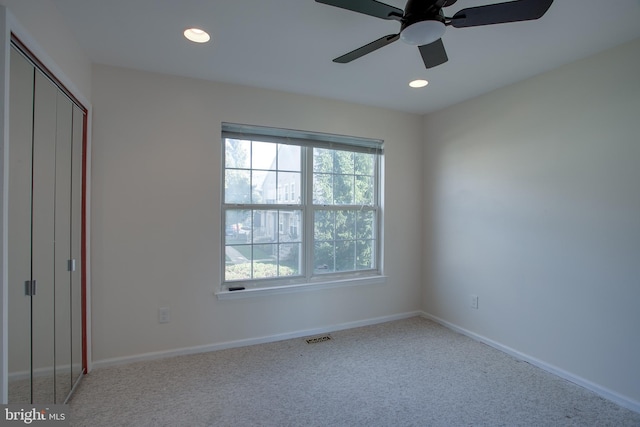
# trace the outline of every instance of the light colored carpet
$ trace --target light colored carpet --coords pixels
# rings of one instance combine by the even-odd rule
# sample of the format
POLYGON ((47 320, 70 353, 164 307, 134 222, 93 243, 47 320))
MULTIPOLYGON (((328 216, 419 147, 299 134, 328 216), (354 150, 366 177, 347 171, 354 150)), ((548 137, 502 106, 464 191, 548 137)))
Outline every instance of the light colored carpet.
POLYGON ((414 318, 331 333, 333 340, 312 344, 299 339, 93 370, 83 381, 70 403, 72 426, 382 426, 640 426, 640 415, 599 397, 592 392, 423 318, 414 318))

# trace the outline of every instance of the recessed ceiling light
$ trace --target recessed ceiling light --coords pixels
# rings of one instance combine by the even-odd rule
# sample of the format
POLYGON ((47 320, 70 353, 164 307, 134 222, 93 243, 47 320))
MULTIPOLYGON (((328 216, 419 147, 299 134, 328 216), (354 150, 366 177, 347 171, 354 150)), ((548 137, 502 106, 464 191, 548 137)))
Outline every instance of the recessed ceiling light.
POLYGON ((428 85, 428 80, 418 79, 410 82, 409 85, 410 86, 413 88, 420 88, 424 87, 428 85))
POLYGON ((209 41, 210 37, 208 33, 201 29, 197 28, 188 28, 183 33, 186 38, 191 41, 198 43, 205 43, 209 41))

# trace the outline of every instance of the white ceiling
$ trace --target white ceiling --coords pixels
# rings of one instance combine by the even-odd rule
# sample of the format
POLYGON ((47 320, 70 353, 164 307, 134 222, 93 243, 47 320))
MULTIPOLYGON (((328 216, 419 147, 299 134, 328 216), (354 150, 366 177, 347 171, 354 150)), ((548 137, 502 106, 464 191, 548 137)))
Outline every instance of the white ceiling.
MULTIPOLYGON (((428 113, 636 38, 640 37, 640 0, 557 0, 540 20, 471 28, 448 28, 443 38, 450 61, 430 70, 425 70, 418 49, 398 41, 349 64, 335 64, 332 59, 378 38, 399 31, 399 22, 383 20, 306 0, 52 0, 64 16, 86 54, 96 63, 319 96, 416 113, 428 113), (203 45, 192 44, 182 37, 183 29, 192 26, 201 27, 211 34, 213 42, 203 45), (416 78, 426 78, 431 83, 424 89, 410 89, 407 82, 416 78)), ((487 0, 460 0, 444 11, 449 17, 462 8, 499 2, 487 0)), ((388 4, 404 9, 404 0, 387 0, 388 4)))

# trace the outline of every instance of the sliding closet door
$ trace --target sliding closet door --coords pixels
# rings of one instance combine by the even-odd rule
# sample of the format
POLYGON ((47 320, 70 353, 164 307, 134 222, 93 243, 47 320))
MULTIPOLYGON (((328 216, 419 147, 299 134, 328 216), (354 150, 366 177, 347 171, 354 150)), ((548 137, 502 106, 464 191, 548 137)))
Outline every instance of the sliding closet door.
POLYGON ((56 118, 55 161, 55 215, 54 304, 55 338, 54 346, 55 352, 55 403, 62 403, 71 390, 72 383, 71 364, 71 239, 71 211, 72 133, 73 104, 67 96, 58 90, 57 95, 56 118))
POLYGON ((25 283, 31 279, 31 193, 33 106, 33 98, 34 66, 12 48, 11 53, 10 127, 9 177, 8 246, 8 278, 9 282, 8 297, 8 373, 9 403, 31 402, 31 298, 25 294, 25 283))
POLYGON ((85 111, 74 103, 63 88, 42 72, 39 67, 18 49, 12 49, 10 82, 9 237, 9 403, 64 403, 83 372, 83 298, 82 275, 82 199, 83 148, 85 129, 85 111))
POLYGON ((32 298, 31 322, 32 336, 32 383, 33 403, 48 403, 55 402, 55 353, 54 349, 55 331, 54 313, 55 289, 55 207, 56 175, 55 171, 56 147, 56 110, 58 89, 51 81, 36 69, 34 105, 33 156, 32 240, 32 277, 37 283, 35 294, 32 298))

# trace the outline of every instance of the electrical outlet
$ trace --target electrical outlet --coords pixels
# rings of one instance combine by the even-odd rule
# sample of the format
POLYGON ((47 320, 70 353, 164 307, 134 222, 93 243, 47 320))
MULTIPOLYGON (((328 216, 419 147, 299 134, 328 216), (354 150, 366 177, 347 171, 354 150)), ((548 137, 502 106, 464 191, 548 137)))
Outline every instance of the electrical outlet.
POLYGON ((471 299, 470 297, 471 308, 476 309, 478 309, 478 296, 476 295, 470 295, 471 299))
POLYGON ((167 307, 162 307, 158 309, 158 322, 161 323, 168 323, 170 320, 170 309, 167 307))

